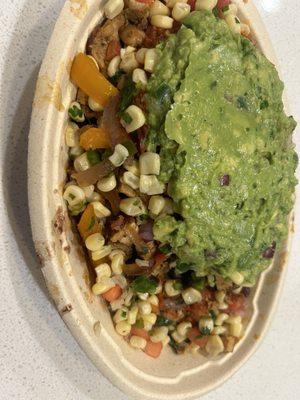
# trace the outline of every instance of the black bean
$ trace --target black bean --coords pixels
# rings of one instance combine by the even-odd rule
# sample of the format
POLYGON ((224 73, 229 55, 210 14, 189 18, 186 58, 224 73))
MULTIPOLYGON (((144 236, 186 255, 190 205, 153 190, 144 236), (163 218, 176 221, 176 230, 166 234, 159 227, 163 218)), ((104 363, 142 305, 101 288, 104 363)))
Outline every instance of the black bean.
POLYGON ((273 242, 271 246, 270 246, 265 250, 264 250, 263 254, 262 254, 264 258, 269 259, 273 258, 275 252, 276 246, 276 242, 273 242))
POLYGON ((230 182, 230 178, 228 174, 226 174, 222 176, 219 179, 220 185, 223 186, 228 186, 230 182))
POLYGON ((250 295, 251 289, 248 287, 243 287, 241 293, 242 291, 242 294, 246 297, 248 297, 250 295))

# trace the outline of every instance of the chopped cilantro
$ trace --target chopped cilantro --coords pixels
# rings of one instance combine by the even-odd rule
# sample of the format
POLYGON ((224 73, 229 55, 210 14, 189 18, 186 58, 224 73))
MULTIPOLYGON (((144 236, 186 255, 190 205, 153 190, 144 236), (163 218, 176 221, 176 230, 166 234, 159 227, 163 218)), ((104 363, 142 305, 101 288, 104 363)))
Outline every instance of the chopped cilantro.
POLYGON ((137 149, 136 145, 135 144, 132 140, 128 140, 124 142, 123 141, 122 145, 127 148, 128 152, 129 152, 129 156, 132 156, 136 154, 138 150, 137 149))
POLYGON ((169 85, 164 82, 156 89, 155 95, 156 99, 162 104, 169 103, 171 99, 172 91, 169 85))
POLYGON ((169 319, 161 315, 158 315, 156 322, 156 325, 159 326, 167 326, 172 325, 173 322, 169 319))
POLYGON ((210 330, 208 327, 201 327, 200 330, 201 336, 205 336, 210 335, 211 331, 210 330))
POLYGON ((182 290, 183 287, 181 282, 180 281, 176 281, 175 283, 174 281, 173 288, 176 290, 182 290))
POLYGON ((266 108, 268 108, 269 104, 268 100, 263 100, 260 105, 260 109, 262 110, 266 108))
POLYGON ((71 193, 70 192, 68 197, 72 200, 76 199, 75 198, 75 195, 74 195, 71 193))
POLYGON ((121 313, 121 317, 123 318, 126 318, 127 314, 127 312, 123 310, 121 313))
POLYGON ((187 263, 181 262, 179 261, 176 265, 176 271, 179 273, 184 273, 190 270, 193 270, 194 266, 195 265, 187 263))
POLYGON ((128 112, 122 112, 120 115, 120 116, 122 119, 126 124, 130 124, 132 122, 132 118, 129 114, 128 112))
POLYGON ((222 12, 224 13, 228 11, 229 11, 229 5, 227 5, 222 8, 222 12))
POLYGON ((145 276, 140 276, 133 281, 131 285, 132 289, 135 293, 147 293, 154 294, 154 293, 156 290, 157 286, 157 282, 153 279, 149 278, 145 276))
POLYGON ((105 149, 105 150, 102 154, 102 160, 104 160, 108 158, 113 154, 113 150, 111 149, 105 149))
POLYGON ((93 150, 89 150, 88 152, 87 150, 87 158, 90 164, 93 166, 101 162, 101 158, 99 153, 97 151, 93 150))
POLYGON ((245 97, 243 96, 238 96, 237 100, 237 104, 238 108, 245 109, 247 110, 248 109, 248 105, 245 97))
POLYGON ((171 251, 171 246, 168 244, 164 244, 163 246, 159 247, 159 251, 164 254, 169 254, 171 251))
POLYGON ((133 325, 137 328, 142 329, 144 328, 144 323, 142 318, 138 319, 137 319, 135 324, 133 325))
POLYGON ((72 104, 68 111, 70 118, 77 122, 80 122, 84 120, 84 114, 79 103, 78 102, 78 106, 76 103, 72 104))
POLYGON ((122 70, 118 70, 113 77, 110 78, 110 82, 114 85, 116 85, 121 77, 124 73, 122 70))
POLYGON ((210 317, 215 321, 216 317, 217 317, 215 312, 213 311, 215 310, 210 310, 209 313, 210 317))
POLYGON ((87 228, 87 231, 90 231, 94 226, 96 222, 96 220, 94 216, 92 216, 92 217, 89 224, 87 228))
POLYGON ((143 214, 138 217, 140 221, 147 221, 149 219, 149 215, 147 214, 143 214))
POLYGON ((128 77, 125 82, 123 88, 121 92, 121 97, 119 105, 119 109, 120 115, 125 111, 127 107, 133 103, 133 100, 137 93, 137 90, 135 84, 132 79, 131 77, 128 77))
POLYGON ((212 11, 215 17, 218 18, 219 14, 218 12, 218 8, 219 7, 215 6, 212 11))
POLYGON ((181 345, 180 347, 180 344, 175 341, 172 336, 170 336, 170 340, 169 344, 172 349, 176 352, 180 349, 181 345))
POLYGON ((210 88, 211 90, 215 88, 217 85, 217 81, 215 80, 216 81, 212 81, 210 84, 210 88))
POLYGON ((204 278, 197 277, 193 277, 192 282, 192 287, 195 289, 200 291, 203 290, 206 284, 206 279, 204 278))

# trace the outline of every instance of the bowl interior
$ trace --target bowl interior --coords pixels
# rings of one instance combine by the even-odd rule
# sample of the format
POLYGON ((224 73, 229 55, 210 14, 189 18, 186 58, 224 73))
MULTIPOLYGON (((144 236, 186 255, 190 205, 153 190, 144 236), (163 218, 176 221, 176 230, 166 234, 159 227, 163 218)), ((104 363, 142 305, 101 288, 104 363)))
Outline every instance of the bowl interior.
MULTIPOLYGON (((62 197, 68 159, 68 153, 64 138, 64 132, 68 119, 67 112, 68 104, 75 98, 76 89, 69 80, 70 65, 74 56, 78 51, 84 51, 87 38, 94 27, 102 18, 102 1, 91 0, 84 2, 66 2, 64 9, 55 29, 38 81, 32 120, 29 163, 30 167, 29 187, 33 233, 37 252, 43 266, 43 272, 50 292, 62 317, 80 344, 99 369, 117 385, 135 397, 176 399, 197 396, 215 387, 231 375, 253 352, 264 333, 271 317, 280 289, 286 255, 285 249, 275 258, 273 266, 262 275, 252 295, 252 318, 246 316, 249 322, 243 339, 237 346, 235 352, 212 360, 199 355, 195 356, 191 355, 177 356, 170 349, 165 350, 160 358, 155 360, 147 357, 142 352, 134 350, 115 332, 110 315, 102 299, 92 294, 93 273, 88 268, 80 239, 70 219, 62 197)), ((242 20, 249 20, 255 40, 264 53, 272 62, 276 61, 265 30, 251 1, 245 5, 242 1, 237 1, 241 7, 240 16, 242 20)))

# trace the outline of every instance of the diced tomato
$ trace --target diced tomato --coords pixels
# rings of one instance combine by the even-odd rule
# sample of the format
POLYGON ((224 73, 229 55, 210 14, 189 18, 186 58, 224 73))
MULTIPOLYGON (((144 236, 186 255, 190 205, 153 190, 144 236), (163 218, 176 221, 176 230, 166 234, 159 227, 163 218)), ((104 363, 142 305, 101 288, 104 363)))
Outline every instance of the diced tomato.
POLYGON ((224 9, 222 8, 230 4, 231 2, 231 0, 218 0, 217 7, 220 10, 224 9))
POLYGON ((204 288, 201 293, 202 294, 202 298, 206 301, 213 301, 215 298, 215 293, 212 289, 208 288, 204 288))
POLYGON ((159 293, 157 296, 159 300, 159 309, 164 309, 165 307, 164 302, 164 298, 163 293, 159 293))
POLYGON ((198 337, 201 336, 199 329, 196 327, 194 327, 190 329, 187 336, 190 341, 195 344, 202 348, 206 346, 208 340, 208 336, 198 337))
POLYGON ((155 265, 155 267, 157 267, 161 265, 165 260, 166 262, 167 257, 168 256, 162 253, 158 252, 157 252, 154 257, 155 265))
POLYGON ((115 286, 103 294, 102 295, 102 296, 106 301, 111 302, 118 299, 121 295, 122 294, 122 290, 120 286, 118 285, 115 286))
POLYGON ((158 358, 161 352, 163 347, 162 342, 155 343, 150 340, 147 343, 146 348, 145 346, 144 352, 151 357, 156 358, 158 358))
POLYGON ((195 9, 196 0, 188 0, 188 2, 187 2, 190 6, 191 7, 191 11, 194 11, 195 9))
POLYGON ((180 310, 164 309, 162 312, 163 316, 168 319, 174 321, 176 321, 182 318, 182 312, 181 314, 180 310))
POLYGON ((106 53, 106 59, 107 61, 111 61, 114 57, 119 55, 120 54, 121 46, 118 40, 113 40, 109 42, 106 53))
POLYGON ((150 340, 150 337, 148 333, 145 329, 139 328, 137 328, 133 326, 131 329, 131 332, 130 332, 132 336, 136 336, 141 337, 147 340, 147 341, 150 340))
POLYGON ((194 343, 200 347, 200 348, 204 348, 206 345, 208 341, 208 336, 204 336, 200 338, 194 340, 194 343))
POLYGON ((188 332, 187 336, 190 341, 193 342, 196 338, 196 337, 200 335, 200 332, 198 328, 196 327, 192 327, 188 332))
POLYGON ((146 35, 143 43, 143 47, 149 48, 153 48, 154 47, 163 40, 165 39, 166 35, 166 30, 161 28, 156 27, 149 24, 146 30, 146 35))
POLYGON ((206 303, 202 301, 201 303, 197 303, 190 305, 187 309, 188 312, 190 313, 194 320, 198 321, 202 316, 208 315, 208 307, 206 303))
POLYGON ((244 312, 245 311, 246 303, 246 299, 244 296, 244 295, 235 294, 231 294, 227 300, 228 305, 227 312, 229 312, 231 314, 240 314, 244 312))

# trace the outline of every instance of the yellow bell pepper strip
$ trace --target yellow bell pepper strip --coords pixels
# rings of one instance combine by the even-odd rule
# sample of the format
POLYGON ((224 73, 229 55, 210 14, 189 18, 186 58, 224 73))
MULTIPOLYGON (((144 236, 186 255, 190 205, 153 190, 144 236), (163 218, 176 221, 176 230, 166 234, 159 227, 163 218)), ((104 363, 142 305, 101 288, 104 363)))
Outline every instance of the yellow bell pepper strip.
POLYGON ((81 217, 80 221, 78 225, 78 229, 83 240, 85 241, 87 237, 95 233, 101 233, 101 231, 99 223, 95 214, 94 208, 92 204, 89 204, 83 213, 81 217))
POLYGON ((98 128, 92 127, 94 128, 90 128, 80 135, 80 146, 87 150, 106 149, 110 148, 109 140, 107 132, 103 129, 102 128, 98 128))
POLYGON ((83 53, 80 53, 75 56, 71 69, 71 80, 87 95, 103 107, 105 107, 107 103, 109 98, 118 94, 118 89, 113 86, 98 70, 93 60, 83 53))

